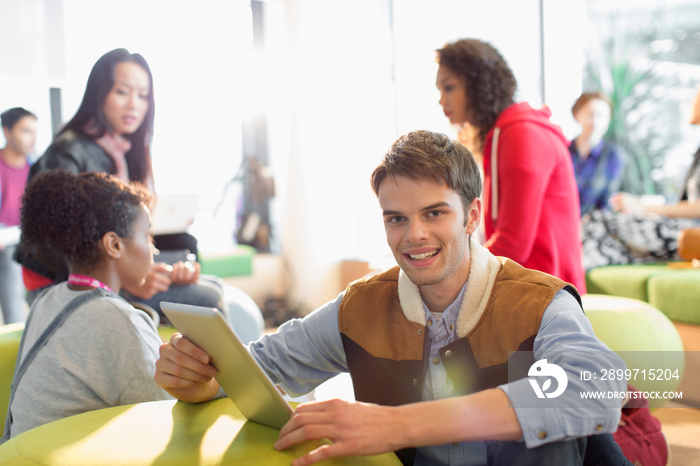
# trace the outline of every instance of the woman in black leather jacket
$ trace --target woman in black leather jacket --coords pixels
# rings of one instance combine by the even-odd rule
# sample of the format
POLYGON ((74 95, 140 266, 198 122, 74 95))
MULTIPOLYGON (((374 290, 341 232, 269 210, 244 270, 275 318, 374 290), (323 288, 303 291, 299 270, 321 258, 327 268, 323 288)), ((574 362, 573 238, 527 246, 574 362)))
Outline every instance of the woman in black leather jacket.
MULTIPOLYGON (((43 171, 60 168, 76 173, 85 172, 102 172, 114 175, 127 182, 138 183, 153 191, 152 165, 149 150, 152 137, 155 109, 152 74, 146 61, 142 56, 120 48, 106 53, 95 63, 89 76, 82 102, 74 117, 63 127, 45 153, 31 168, 29 179, 43 171)), ((155 262, 144 285, 136 289, 124 290, 123 296, 130 301, 142 302, 160 311, 159 301, 168 300, 219 308, 226 314, 223 289, 219 284, 200 279, 200 267, 196 260, 188 261, 183 260, 170 264, 155 262)), ((32 247, 21 244, 15 259, 23 265, 23 274, 30 304, 43 287, 67 279, 67 270, 64 259, 48 248, 32 247)), ((189 250, 196 254, 196 239, 187 233, 179 236, 190 240, 171 249, 189 250)), ((156 236, 156 247, 161 247, 156 236)))
POLYGON ((155 108, 152 74, 146 60, 138 53, 131 54, 125 49, 115 49, 105 54, 95 63, 89 77, 83 99, 75 115, 61 130, 45 153, 33 166, 30 177, 39 172, 54 168, 65 168, 74 172, 97 171, 119 176, 127 181, 138 182, 145 185, 152 190, 153 186, 149 149, 153 131, 155 108))

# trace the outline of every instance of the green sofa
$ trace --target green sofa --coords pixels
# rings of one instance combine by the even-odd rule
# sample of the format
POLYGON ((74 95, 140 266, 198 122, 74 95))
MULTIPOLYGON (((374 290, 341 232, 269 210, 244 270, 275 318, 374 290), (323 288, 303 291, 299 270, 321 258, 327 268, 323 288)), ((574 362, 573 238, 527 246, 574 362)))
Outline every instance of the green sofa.
POLYGON ((251 275, 253 271, 253 258, 256 253, 255 248, 247 245, 238 245, 234 251, 223 254, 200 254, 199 260, 203 274, 208 274, 217 276, 221 278, 240 276, 251 275))
POLYGON ((602 267, 590 270, 586 276, 587 293, 611 295, 636 299, 647 302, 661 311, 670 319, 674 321, 695 324, 700 324, 700 269, 684 268, 679 268, 677 263, 659 263, 655 264, 631 265, 618 265, 602 267))
MULTIPOLYGON (((638 376, 628 382, 639 391, 676 391, 683 379, 685 367, 685 358, 683 341, 675 326, 667 316, 649 303, 635 299, 623 297, 589 293, 582 297, 583 307, 597 337, 624 360, 628 368, 638 376), (669 370, 669 377, 664 379, 648 378, 638 375, 659 370, 669 370)), ((664 405, 667 399, 649 399, 650 408, 658 408, 664 405)))
POLYGON ((4 428, 10 394, 11 384, 13 378, 22 332, 24 328, 24 323, 17 323, 0 326, 0 419, 4 428))

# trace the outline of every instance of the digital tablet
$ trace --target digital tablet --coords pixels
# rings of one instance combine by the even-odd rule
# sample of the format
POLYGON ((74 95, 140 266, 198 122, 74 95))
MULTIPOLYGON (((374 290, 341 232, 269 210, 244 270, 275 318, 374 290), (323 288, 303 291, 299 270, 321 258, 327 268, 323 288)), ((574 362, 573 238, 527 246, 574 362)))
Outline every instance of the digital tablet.
POLYGON ((217 370, 216 380, 245 417, 250 420, 279 429, 288 421, 293 411, 289 403, 282 397, 277 388, 240 341, 219 311, 213 308, 167 302, 160 302, 161 309, 179 332, 210 355, 212 364, 217 370))

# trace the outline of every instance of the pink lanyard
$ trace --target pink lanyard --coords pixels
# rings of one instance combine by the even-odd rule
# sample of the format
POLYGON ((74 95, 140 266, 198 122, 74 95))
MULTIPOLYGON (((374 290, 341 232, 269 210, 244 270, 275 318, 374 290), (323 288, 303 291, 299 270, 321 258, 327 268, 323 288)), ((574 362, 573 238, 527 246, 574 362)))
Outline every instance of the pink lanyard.
POLYGON ((68 284, 84 286, 89 286, 95 288, 101 288, 110 291, 112 291, 107 285, 96 279, 88 276, 73 274, 69 274, 68 280, 68 284))

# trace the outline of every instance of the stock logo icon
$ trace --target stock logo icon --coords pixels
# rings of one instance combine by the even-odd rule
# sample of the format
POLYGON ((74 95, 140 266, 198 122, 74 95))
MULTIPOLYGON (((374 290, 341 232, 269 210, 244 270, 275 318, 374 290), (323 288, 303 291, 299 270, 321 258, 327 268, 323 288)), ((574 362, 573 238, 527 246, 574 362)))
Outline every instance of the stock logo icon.
POLYGON ((538 398, 555 398, 561 395, 567 387, 568 381, 565 371, 559 365, 547 363, 545 358, 534 363, 528 371, 529 381, 538 398), (552 390, 552 379, 556 380, 556 388, 552 390), (540 381, 544 382, 540 386, 540 381))

